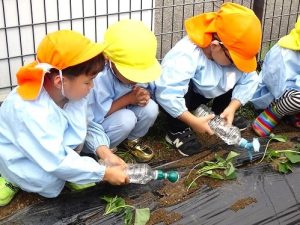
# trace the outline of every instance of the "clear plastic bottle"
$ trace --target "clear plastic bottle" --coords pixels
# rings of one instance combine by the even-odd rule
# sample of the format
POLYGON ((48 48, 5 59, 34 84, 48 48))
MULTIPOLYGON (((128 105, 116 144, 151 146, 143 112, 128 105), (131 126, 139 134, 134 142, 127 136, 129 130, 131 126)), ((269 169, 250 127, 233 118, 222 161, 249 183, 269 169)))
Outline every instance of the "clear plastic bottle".
MULTIPOLYGON (((217 115, 212 119, 210 120, 208 124, 218 137, 220 137, 223 141, 229 145, 237 145, 240 147, 247 149, 249 156, 250 159, 252 159, 252 152, 259 152, 260 146, 260 144, 257 138, 253 138, 253 141, 251 142, 241 137, 240 129, 234 126, 227 126, 225 120, 218 115, 217 115)), ((203 116, 205 116, 213 113, 211 109, 205 105, 201 104, 194 112, 194 115, 198 117, 203 116)))
MULTIPOLYGON (((225 120, 218 115, 216 115, 213 119, 209 121, 209 125, 211 129, 215 132, 215 134, 223 140, 223 141, 229 145, 238 145, 240 142, 242 138, 241 137, 240 129, 234 126, 227 126, 225 120)), ((210 108, 209 108, 205 105, 202 104, 196 109, 194 113, 197 117, 204 116, 208 115, 213 113, 210 108)))
POLYGON ((166 179, 173 183, 178 181, 179 179, 179 173, 175 171, 172 171, 164 172, 160 170, 153 170, 148 164, 144 164, 143 163, 139 164, 128 164, 128 169, 127 167, 126 172, 129 178, 129 182, 132 183, 141 184, 145 184, 152 180, 159 180, 166 179))

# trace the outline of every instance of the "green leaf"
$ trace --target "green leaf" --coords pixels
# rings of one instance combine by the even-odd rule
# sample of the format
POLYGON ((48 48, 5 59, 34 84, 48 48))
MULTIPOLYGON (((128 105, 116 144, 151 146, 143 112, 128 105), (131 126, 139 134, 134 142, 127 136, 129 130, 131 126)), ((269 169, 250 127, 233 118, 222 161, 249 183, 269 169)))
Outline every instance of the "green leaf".
POLYGON ((209 172, 211 173, 204 173, 204 175, 212 178, 217 179, 224 180, 224 177, 222 175, 212 171, 209 172))
POLYGON ((284 135, 275 135, 273 136, 272 136, 270 140, 276 140, 280 142, 286 142, 288 139, 288 137, 284 135))
POLYGON ((108 196, 104 196, 100 199, 102 199, 109 203, 110 202, 111 202, 114 197, 108 196))
POLYGON ((227 165, 228 167, 224 172, 224 173, 226 177, 230 177, 234 172, 235 174, 235 168, 231 162, 230 161, 227 165))
POLYGON ((236 177, 236 172, 234 172, 232 173, 225 178, 228 180, 236 179, 237 175, 236 177))
POLYGON ((133 213, 133 209, 129 207, 127 207, 124 212, 124 224, 127 225, 132 225, 133 223, 133 215, 134 217, 133 213))
POLYGON ((105 196, 101 198, 107 202, 107 204, 105 210, 105 214, 113 213, 117 213, 122 211, 124 209, 121 207, 125 205, 125 200, 122 198, 117 196, 113 197, 107 196, 105 196))
POLYGON ((217 163, 209 161, 204 161, 204 164, 206 164, 202 166, 213 166, 217 163))
POLYGON ((291 171, 292 173, 292 169, 288 163, 279 163, 278 170, 279 172, 283 173, 287 173, 291 171))
POLYGON ((300 155, 296 153, 286 152, 285 155, 289 160, 291 163, 296 163, 300 162, 300 155))
MULTIPOLYGON (((215 153, 215 157, 218 163, 219 162, 223 163, 226 161, 224 159, 216 154, 215 153)), ((214 162, 214 164, 215 164, 215 163, 214 162)))
POLYGON ((148 208, 144 208, 140 209, 136 209, 135 212, 135 218, 134 225, 144 225, 149 221, 150 217, 150 209, 148 208))
POLYGON ((280 157, 281 153, 276 151, 277 150, 269 150, 268 155, 269 156, 272 158, 276 158, 280 157))
POLYGON ((231 160, 239 155, 240 154, 233 151, 229 151, 231 152, 227 155, 226 160, 226 162, 233 161, 231 160))

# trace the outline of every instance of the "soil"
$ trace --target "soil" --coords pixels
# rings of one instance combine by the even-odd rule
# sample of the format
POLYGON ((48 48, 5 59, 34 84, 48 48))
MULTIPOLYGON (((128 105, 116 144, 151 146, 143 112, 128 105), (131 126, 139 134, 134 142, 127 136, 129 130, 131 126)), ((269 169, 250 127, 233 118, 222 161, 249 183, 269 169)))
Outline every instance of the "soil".
POLYGON ((230 209, 236 212, 237 211, 241 209, 243 209, 249 205, 253 204, 251 203, 255 203, 258 201, 254 198, 250 197, 246 198, 244 198, 237 201, 230 207, 230 209))
MULTIPOLYGON (((163 131, 158 131, 157 135, 146 140, 146 143, 154 149, 156 157, 151 161, 150 165, 154 167, 158 167, 163 164, 163 169, 177 169, 181 175, 181 179, 175 184, 166 181, 160 190, 154 195, 151 193, 147 193, 141 198, 149 199, 149 202, 157 202, 158 204, 157 210, 152 211, 150 220, 147 225, 159 223, 170 224, 181 219, 181 214, 166 211, 162 208, 176 204, 194 196, 200 188, 207 186, 210 188, 216 188, 224 184, 224 182, 236 182, 234 181, 223 181, 205 177, 202 177, 198 179, 195 186, 187 190, 187 176, 191 169, 197 164, 207 160, 213 160, 216 153, 221 156, 228 154, 228 146, 225 150, 223 141, 215 136, 203 135, 199 136, 199 140, 202 144, 203 151, 195 155, 188 157, 184 157, 165 143, 162 139, 163 131)), ((28 206, 44 201, 49 201, 47 199, 35 194, 27 193, 20 191, 11 203, 5 207, 1 207, 0 214, 0 220, 28 206)), ((269 148, 278 150, 291 148, 295 148, 297 144, 299 145, 300 130, 281 123, 274 131, 274 133, 288 136, 289 141, 285 143, 277 142, 271 142, 269 148)), ((235 211, 256 203, 256 199, 250 198, 240 199, 230 208, 235 211)), ((242 132, 242 136, 245 138, 251 139, 256 136, 250 127, 247 130, 242 132)), ((189 175, 189 179, 193 179, 194 175, 193 172, 189 175)), ((128 204, 138 204, 138 202, 132 201, 128 204)), ((248 164, 247 166, 252 166, 248 164)))
POLYGON ((165 224, 171 224, 181 219, 182 217, 181 215, 175 212, 169 212, 163 209, 158 209, 151 213, 150 219, 147 224, 148 225, 153 225, 162 222, 165 224))

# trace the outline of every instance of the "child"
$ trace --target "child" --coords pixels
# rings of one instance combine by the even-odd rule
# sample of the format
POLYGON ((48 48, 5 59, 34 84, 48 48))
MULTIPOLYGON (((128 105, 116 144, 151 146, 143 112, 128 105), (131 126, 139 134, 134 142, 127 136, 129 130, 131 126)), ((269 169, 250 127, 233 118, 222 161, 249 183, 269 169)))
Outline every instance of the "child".
POLYGON ((20 188, 28 192, 34 192, 49 198, 56 197, 62 190, 66 181, 78 184, 84 184, 96 182, 103 180, 115 184, 122 184, 128 181, 123 171, 124 162, 109 151, 100 152, 95 149, 101 158, 119 166, 107 168, 98 164, 94 159, 87 157, 82 157, 74 150, 79 150, 80 146, 84 141, 87 131, 87 118, 86 114, 87 104, 85 97, 93 86, 93 80, 97 74, 104 67, 103 46, 92 42, 82 35, 73 31, 63 30, 48 34, 40 43, 37 50, 37 58, 35 62, 20 68, 17 74, 18 86, 7 96, 0 109, 0 206, 7 205, 20 188))
POLYGON ((212 111, 224 118, 228 124, 232 123, 236 110, 250 100, 258 84, 258 76, 256 72, 256 55, 259 50, 261 42, 261 27, 260 22, 252 10, 240 5, 232 3, 224 3, 217 12, 204 13, 186 20, 185 25, 187 36, 178 42, 167 54, 163 60, 162 65, 163 72, 159 80, 155 80, 156 90, 155 97, 158 102, 167 113, 168 131, 165 140, 178 150, 183 156, 187 156, 200 152, 201 146, 191 128, 196 132, 207 132, 212 135, 212 132, 208 125, 208 121, 214 117, 212 115, 198 118, 190 112, 196 109, 200 104, 205 103, 213 99, 212 111))
POLYGON ((278 124, 282 117, 286 116, 287 121, 296 127, 300 128, 300 17, 299 17, 294 29, 287 35, 279 40, 277 44, 273 46, 266 56, 260 74, 260 83, 251 101, 252 101, 256 109, 265 109, 255 120, 252 126, 255 132, 260 136, 269 136, 273 128, 278 124))
MULTIPOLYGON (((87 140, 98 140, 102 143, 102 147, 106 149, 116 147, 122 142, 122 147, 129 150, 135 157, 139 161, 147 161, 151 160, 154 154, 151 148, 141 143, 141 138, 146 134, 157 118, 158 112, 158 106, 151 98, 150 87, 147 83, 157 78, 161 74, 160 66, 156 58, 156 53, 157 43, 155 35, 140 21, 130 20, 122 20, 110 26, 104 36, 104 43, 107 47, 104 52, 106 59, 106 64, 104 70, 95 80, 95 86, 92 92, 89 96, 89 102, 92 112, 93 123, 90 124, 89 129, 93 131, 95 123, 102 126, 102 135, 88 135, 87 140), (136 83, 145 83, 143 85, 136 83)), ((87 146, 87 150, 93 148, 93 145, 87 146)))

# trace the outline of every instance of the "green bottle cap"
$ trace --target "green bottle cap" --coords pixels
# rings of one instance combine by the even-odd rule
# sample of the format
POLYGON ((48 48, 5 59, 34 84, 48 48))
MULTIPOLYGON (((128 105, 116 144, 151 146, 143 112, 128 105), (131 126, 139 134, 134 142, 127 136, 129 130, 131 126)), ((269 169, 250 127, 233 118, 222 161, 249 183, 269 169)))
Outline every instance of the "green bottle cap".
POLYGON ((156 170, 156 178, 154 179, 159 180, 161 180, 166 179, 171 182, 174 183, 178 181, 179 179, 179 173, 176 171, 170 171, 166 172, 166 173, 161 170, 156 170))
POLYGON ((165 173, 164 172, 160 170, 156 170, 156 180, 161 180, 165 179, 165 173))
POLYGON ((170 182, 174 183, 178 181, 180 177, 178 172, 176 171, 169 171, 165 174, 167 174, 167 178, 170 182))

